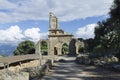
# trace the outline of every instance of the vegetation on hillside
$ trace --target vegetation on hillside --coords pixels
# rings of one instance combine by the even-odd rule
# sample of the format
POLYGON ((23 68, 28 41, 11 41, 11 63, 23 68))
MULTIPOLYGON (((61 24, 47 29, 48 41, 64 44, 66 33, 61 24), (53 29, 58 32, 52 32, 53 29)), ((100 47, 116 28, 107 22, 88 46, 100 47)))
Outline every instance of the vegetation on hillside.
POLYGON ((1 54, 0 57, 3 57, 1 54))
POLYGON ((20 55, 31 54, 35 53, 35 43, 32 41, 26 40, 28 41, 23 41, 20 43, 19 44, 15 51, 13 52, 15 56, 16 55, 20 55))

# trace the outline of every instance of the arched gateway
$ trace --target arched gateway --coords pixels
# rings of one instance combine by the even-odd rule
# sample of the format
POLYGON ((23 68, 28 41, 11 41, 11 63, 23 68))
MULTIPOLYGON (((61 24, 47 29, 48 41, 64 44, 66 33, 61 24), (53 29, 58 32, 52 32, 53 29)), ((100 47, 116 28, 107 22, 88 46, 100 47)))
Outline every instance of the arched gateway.
MULTIPOLYGON (((76 54, 78 53, 78 49, 79 45, 83 47, 84 47, 84 43, 80 41, 77 39, 76 40, 72 34, 69 34, 67 33, 61 29, 59 29, 59 25, 58 18, 52 13, 50 13, 49 20, 50 20, 49 23, 50 23, 49 28, 49 35, 48 36, 49 38, 47 42, 48 42, 48 55, 62 55, 63 53, 63 49, 62 48, 63 44, 67 44, 69 47, 69 54, 73 54, 71 55, 76 54)), ((40 48, 41 40, 37 43, 36 48, 36 52, 37 54, 40 53, 40 48)))

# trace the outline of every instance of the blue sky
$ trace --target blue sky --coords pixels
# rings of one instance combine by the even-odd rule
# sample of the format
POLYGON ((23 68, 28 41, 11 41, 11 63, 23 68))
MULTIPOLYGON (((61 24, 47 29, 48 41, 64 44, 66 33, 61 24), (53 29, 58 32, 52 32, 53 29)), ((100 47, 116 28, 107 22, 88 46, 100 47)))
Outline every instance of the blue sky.
POLYGON ((49 26, 49 12, 53 12, 59 19, 60 28, 65 30, 66 32, 74 34, 75 37, 78 37, 86 39, 89 38, 93 38, 94 36, 94 27, 97 26, 97 22, 100 21, 105 20, 108 16, 109 9, 113 1, 113 0, 71 0, 29 0, 0 0, 0 38, 0 43, 11 44, 15 44, 21 42, 19 41, 28 40, 26 39, 32 40, 36 42, 40 39, 46 39, 48 34, 49 26))

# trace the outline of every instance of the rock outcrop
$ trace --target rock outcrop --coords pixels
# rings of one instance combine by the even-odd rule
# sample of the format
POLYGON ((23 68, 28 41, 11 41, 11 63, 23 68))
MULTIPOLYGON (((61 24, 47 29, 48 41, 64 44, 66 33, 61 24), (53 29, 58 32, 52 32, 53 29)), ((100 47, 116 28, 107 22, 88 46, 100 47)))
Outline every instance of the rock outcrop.
POLYGON ((83 54, 79 54, 81 55, 78 55, 76 59, 77 63, 84 64, 90 64, 91 62, 91 60, 90 60, 88 55, 83 54))

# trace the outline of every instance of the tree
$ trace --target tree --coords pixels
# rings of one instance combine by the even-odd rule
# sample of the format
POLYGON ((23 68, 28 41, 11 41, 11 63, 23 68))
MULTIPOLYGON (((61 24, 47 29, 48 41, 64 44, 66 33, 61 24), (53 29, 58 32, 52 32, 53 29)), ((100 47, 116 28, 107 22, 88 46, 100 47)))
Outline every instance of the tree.
POLYGON ((80 44, 78 48, 78 53, 84 53, 84 49, 83 46, 82 48, 80 44))
POLYGON ((100 51, 102 53, 108 53, 117 54, 115 53, 119 54, 120 57, 120 0, 114 0, 112 7, 111 6, 109 14, 111 16, 107 19, 106 20, 106 21, 99 22, 97 27, 95 29, 95 38, 96 46, 95 44, 94 49, 100 51))
POLYGON ((110 12, 109 13, 111 17, 111 18, 116 20, 119 19, 120 21, 120 0, 114 0, 114 2, 111 8, 110 7, 110 12))
POLYGON ((114 28, 114 32, 115 31, 117 35, 115 39, 116 39, 116 46, 115 46, 117 50, 119 58, 120 56, 120 0, 114 0, 114 4, 113 4, 109 13, 111 17, 110 20, 113 22, 111 23, 114 28))
POLYGON ((31 41, 28 40, 26 41, 21 42, 13 53, 15 54, 13 55, 20 55, 31 54, 35 53, 35 43, 31 41))
POLYGON ((41 44, 41 52, 43 55, 47 55, 48 53, 48 46, 46 41, 42 41, 41 44))
MULTIPOLYGON (((90 52, 88 53, 92 52, 95 45, 95 43, 94 39, 91 38, 89 39, 84 40, 85 44, 85 52, 90 52)), ((84 52, 84 47, 83 50, 84 52)))
POLYGON ((68 54, 69 52, 69 47, 65 42, 62 46, 62 54, 68 54))

